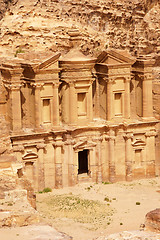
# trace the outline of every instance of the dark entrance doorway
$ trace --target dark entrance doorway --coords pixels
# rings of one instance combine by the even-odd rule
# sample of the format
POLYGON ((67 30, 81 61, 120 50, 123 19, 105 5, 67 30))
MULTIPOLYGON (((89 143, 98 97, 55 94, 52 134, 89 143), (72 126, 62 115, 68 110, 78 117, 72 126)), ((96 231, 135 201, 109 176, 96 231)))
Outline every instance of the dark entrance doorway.
POLYGON ((88 152, 90 151, 86 150, 85 150, 78 152, 78 174, 87 173, 88 173, 88 152))

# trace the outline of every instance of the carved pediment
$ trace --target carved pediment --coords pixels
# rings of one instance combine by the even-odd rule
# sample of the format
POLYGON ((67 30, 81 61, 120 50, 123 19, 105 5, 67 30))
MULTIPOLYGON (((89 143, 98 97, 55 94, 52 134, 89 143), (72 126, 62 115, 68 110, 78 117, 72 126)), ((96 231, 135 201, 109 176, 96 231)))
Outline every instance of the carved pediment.
POLYGON ((124 51, 112 50, 107 50, 109 51, 104 51, 99 55, 97 59, 97 63, 101 63, 114 65, 119 64, 132 64, 136 61, 135 60, 128 52, 124 51))
POLYGON ((75 150, 91 149, 97 145, 96 143, 92 141, 86 141, 88 140, 84 141, 80 141, 76 143, 73 147, 75 150))
POLYGON ((141 146, 145 146, 147 144, 141 139, 136 139, 132 144, 133 147, 141 146))
POLYGON ((61 54, 59 53, 56 54, 49 58, 45 60, 36 66, 35 69, 37 71, 45 69, 45 70, 48 69, 54 69, 58 68, 58 61, 61 54))
POLYGON ((21 158, 25 161, 34 161, 37 157, 38 159, 38 155, 36 153, 30 152, 28 153, 27 153, 21 158))

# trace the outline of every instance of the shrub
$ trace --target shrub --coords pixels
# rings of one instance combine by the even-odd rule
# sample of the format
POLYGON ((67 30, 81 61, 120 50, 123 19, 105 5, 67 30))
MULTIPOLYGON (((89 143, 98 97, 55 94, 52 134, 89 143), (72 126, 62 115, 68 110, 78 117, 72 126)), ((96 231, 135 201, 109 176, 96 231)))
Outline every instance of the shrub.
POLYGON ((44 188, 43 191, 44 193, 51 192, 52 192, 52 189, 48 187, 46 188, 44 188))

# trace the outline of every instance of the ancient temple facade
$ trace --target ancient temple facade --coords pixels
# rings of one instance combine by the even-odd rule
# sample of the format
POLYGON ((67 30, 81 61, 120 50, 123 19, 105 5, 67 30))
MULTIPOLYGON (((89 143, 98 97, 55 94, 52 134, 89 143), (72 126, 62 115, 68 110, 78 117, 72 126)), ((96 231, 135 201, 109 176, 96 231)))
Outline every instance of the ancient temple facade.
POLYGON ((13 150, 19 162, 23 163, 23 171, 32 182, 35 190, 38 191, 42 190, 46 187, 55 188, 59 188, 67 186, 72 186, 82 181, 105 182, 113 182, 121 180, 126 180, 128 181, 139 178, 153 177, 156 173, 155 154, 156 120, 152 114, 153 110, 152 101, 152 69, 153 61, 149 58, 143 57, 135 59, 125 53, 121 53, 114 50, 103 51, 97 58, 90 58, 83 55, 77 48, 73 48, 69 53, 62 57, 59 53, 43 60, 43 58, 27 60, 6 61, 0 65, 1 75, 1 87, 0 110, 3 114, 10 130, 10 134, 13 150))

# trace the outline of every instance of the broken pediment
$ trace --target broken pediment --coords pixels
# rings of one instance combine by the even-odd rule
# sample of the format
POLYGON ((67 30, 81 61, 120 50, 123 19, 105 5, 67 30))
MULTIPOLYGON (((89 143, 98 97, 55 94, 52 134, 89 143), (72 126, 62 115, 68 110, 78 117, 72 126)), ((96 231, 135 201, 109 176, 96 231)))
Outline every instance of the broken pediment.
POLYGON ((73 147, 75 150, 87 149, 91 149, 97 145, 96 143, 92 141, 86 141, 88 140, 84 141, 80 141, 76 143, 73 147))
POLYGON ((133 64, 135 61, 135 59, 126 51, 110 50, 106 50, 108 51, 104 51, 98 56, 97 61, 97 63, 110 64, 108 65, 124 64, 133 64))

